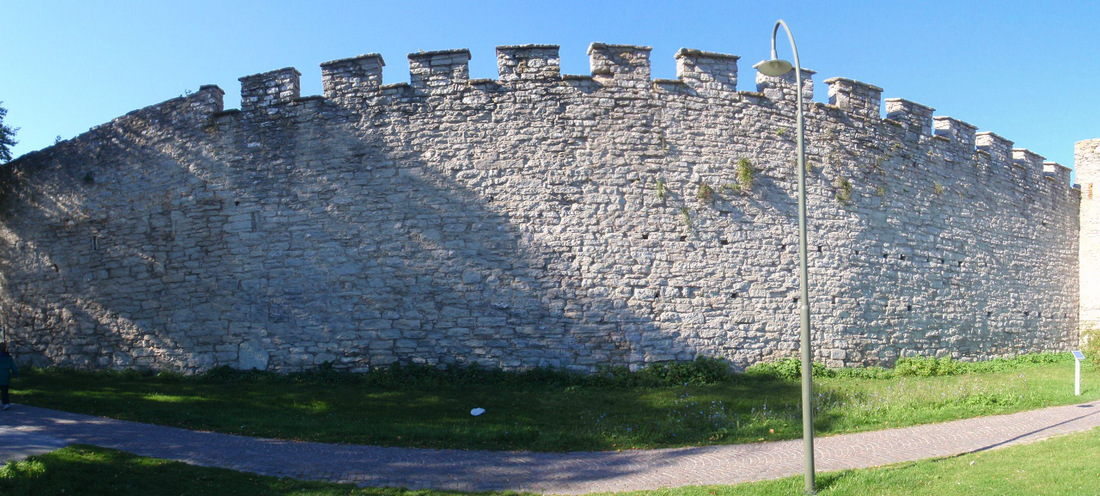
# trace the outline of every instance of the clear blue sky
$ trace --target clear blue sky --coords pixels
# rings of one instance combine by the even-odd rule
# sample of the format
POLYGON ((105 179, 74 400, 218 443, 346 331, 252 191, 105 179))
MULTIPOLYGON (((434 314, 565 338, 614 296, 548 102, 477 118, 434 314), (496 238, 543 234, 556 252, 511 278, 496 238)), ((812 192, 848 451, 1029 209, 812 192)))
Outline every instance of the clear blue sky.
MULTIPOLYGON (((806 1, 555 1, 551 2, 450 0, 434 2, 409 0, 367 1, 81 1, 0 0, 0 100, 9 111, 4 124, 20 128, 15 156, 51 145, 56 137, 69 138, 130 111, 175 97, 204 84, 216 84, 226 91, 226 108, 239 107, 239 77, 293 65, 302 73, 302 96, 321 94, 319 63, 376 51, 385 57, 385 83, 408 82, 408 52, 468 47, 472 52, 471 77, 496 78, 495 46, 532 43, 560 45, 563 74, 589 74, 586 46, 593 42, 652 45, 653 77, 675 78, 674 51, 683 47, 741 55, 739 89, 755 90, 753 63, 767 57, 774 20, 784 18, 793 29, 804 67, 816 70, 815 100, 827 101, 825 79, 839 75, 884 87, 883 98, 904 98, 936 108, 935 115, 950 116, 996 133, 1050 159, 1072 167, 1074 142, 1100 136, 1100 1, 806 1)), ((789 47, 781 40, 780 55, 789 58, 789 47)))

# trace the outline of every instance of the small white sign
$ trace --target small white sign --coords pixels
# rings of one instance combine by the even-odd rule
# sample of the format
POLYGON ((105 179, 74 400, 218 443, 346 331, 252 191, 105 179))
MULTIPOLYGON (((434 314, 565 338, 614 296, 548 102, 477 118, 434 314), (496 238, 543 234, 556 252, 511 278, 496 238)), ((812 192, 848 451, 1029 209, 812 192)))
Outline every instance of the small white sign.
POLYGON ((1085 355, 1079 350, 1073 350, 1072 353, 1076 360, 1083 360, 1085 359, 1085 355))

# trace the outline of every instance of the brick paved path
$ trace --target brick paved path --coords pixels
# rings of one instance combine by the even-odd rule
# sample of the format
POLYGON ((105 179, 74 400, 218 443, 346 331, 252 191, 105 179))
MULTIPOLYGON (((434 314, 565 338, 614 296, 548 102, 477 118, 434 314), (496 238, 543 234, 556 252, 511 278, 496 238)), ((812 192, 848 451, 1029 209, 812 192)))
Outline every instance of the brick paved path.
MULTIPOLYGON (((507 490, 578 494, 599 491, 619 491, 702 484, 729 484, 801 474, 801 441, 621 452, 540 453, 410 449, 281 441, 184 430, 101 418, 24 406, 0 413, 0 461, 43 452, 72 443, 94 444, 137 454, 282 477, 348 482, 364 485, 463 490, 468 491, 507 490)), ((1094 402, 1005 415, 881 431, 817 438, 817 469, 823 471, 856 468, 998 448, 1100 426, 1100 400, 1094 402)))

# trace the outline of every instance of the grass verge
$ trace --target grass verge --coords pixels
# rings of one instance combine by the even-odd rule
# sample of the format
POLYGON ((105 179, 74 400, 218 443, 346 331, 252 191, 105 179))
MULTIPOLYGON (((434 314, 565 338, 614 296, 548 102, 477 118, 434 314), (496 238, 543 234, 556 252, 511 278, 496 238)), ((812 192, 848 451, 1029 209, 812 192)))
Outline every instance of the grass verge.
MULTIPOLYGON (((287 376, 219 370, 196 378, 162 374, 33 370, 15 384, 15 401, 36 406, 170 426, 273 438, 390 446, 551 451, 609 450, 759 442, 801 437, 800 390, 791 362, 757 367, 744 374, 728 375, 707 361, 689 366, 672 365, 641 373, 617 371, 586 377, 547 371, 513 374, 473 369, 446 371, 413 367, 398 368, 365 375, 350 375, 325 370, 287 376), (487 412, 475 417, 469 413, 475 407, 487 412)), ((945 421, 1100 399, 1099 375, 1093 365, 1086 365, 1082 396, 1073 396, 1073 360, 1067 355, 1035 355, 971 365, 948 361, 912 360, 895 370, 859 369, 821 372, 815 383, 816 429, 818 436, 945 421)))
MULTIPOLYGON (((879 495, 968 495, 1094 494, 1100 485, 1100 469, 1094 461, 1100 456, 1100 430, 1093 430, 1037 443, 951 457, 903 463, 879 468, 820 473, 817 478, 820 495, 874 494, 879 495)), ((118 451, 90 446, 74 446, 0 467, 0 493, 13 496, 49 494, 75 494, 129 496, 186 495, 274 495, 449 496, 467 493, 383 488, 359 488, 347 485, 280 479, 214 468, 195 467, 181 463, 141 457, 118 451)), ((777 480, 726 486, 699 486, 620 494, 635 496, 696 496, 755 495, 762 496, 800 494, 803 482, 800 476, 777 480)), ((493 492, 484 495, 516 494, 493 492)))

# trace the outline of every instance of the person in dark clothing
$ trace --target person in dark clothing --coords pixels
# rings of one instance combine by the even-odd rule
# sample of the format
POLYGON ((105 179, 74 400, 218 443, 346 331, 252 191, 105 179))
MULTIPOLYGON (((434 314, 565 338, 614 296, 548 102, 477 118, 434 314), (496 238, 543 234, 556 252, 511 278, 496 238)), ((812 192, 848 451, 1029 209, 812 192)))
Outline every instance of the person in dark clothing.
POLYGON ((0 342, 0 404, 2 404, 2 409, 6 410, 10 409, 9 388, 13 377, 18 377, 19 373, 18 369, 13 358, 8 352, 7 342, 0 342))

